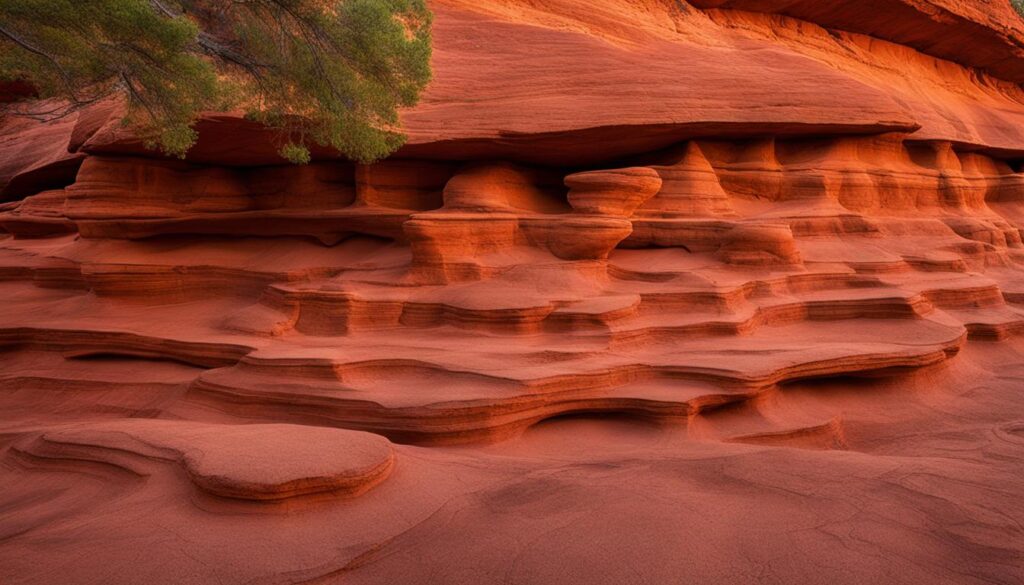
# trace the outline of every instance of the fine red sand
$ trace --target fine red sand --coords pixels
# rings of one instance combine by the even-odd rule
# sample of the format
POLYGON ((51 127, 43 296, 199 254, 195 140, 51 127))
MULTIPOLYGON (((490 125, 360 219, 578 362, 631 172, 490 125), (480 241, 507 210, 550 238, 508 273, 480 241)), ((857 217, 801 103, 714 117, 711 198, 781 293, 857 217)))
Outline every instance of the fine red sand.
MULTIPOLYGON (((419 107, 403 114, 411 142, 393 158, 370 166, 354 165, 321 148, 308 166, 282 165, 268 132, 232 114, 210 114, 199 123, 200 142, 185 161, 160 159, 117 123, 117 104, 102 104, 51 124, 0 119, 0 434, 0 584, 531 584, 1001 584, 1024 584, 1024 208, 1024 25, 1006 0, 435 0, 435 81, 419 107)), ((26 92, 0 86, 0 100, 26 92)))

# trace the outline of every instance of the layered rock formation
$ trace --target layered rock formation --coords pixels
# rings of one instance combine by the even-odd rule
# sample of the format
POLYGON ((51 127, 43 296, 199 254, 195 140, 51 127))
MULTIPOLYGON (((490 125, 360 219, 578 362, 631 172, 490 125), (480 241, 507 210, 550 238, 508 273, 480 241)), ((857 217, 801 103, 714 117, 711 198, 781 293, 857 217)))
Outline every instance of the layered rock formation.
POLYGON ((1019 391, 1024 331, 1024 174, 1023 24, 1004 0, 815 1, 435 0, 435 81, 419 107, 404 114, 410 143, 392 158, 370 166, 352 164, 321 148, 307 167, 283 164, 267 131, 230 113, 203 118, 199 143, 184 162, 157 157, 117 122, 116 104, 104 104, 48 125, 9 118, 0 127, 0 287, 4 299, 0 317, 0 581, 16 583, 566 583, 771 582, 1016 583, 1024 550, 1024 402, 1019 391))

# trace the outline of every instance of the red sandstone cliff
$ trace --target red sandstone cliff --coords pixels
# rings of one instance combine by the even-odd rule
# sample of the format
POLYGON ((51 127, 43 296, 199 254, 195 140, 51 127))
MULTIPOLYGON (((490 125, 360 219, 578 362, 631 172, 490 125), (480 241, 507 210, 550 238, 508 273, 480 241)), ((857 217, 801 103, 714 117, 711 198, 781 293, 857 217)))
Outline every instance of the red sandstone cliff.
POLYGON ((0 373, 0 581, 15 583, 1015 583, 1020 582, 1024 516, 1023 273, 1024 179, 1024 23, 1005 0, 690 0, 435 0, 435 80, 419 107, 403 115, 410 142, 389 161, 355 166, 321 148, 307 167, 282 164, 269 133, 231 114, 210 114, 199 123, 200 141, 185 161, 163 159, 140 146, 107 103, 48 125, 8 118, 0 126, 0 373))

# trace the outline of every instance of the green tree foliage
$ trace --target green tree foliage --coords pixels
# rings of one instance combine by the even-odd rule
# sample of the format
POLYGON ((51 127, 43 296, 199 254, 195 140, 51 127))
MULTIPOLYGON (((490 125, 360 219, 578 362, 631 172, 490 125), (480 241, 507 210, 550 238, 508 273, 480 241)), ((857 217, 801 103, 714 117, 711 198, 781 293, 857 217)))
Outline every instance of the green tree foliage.
POLYGON ((279 130, 281 154, 294 162, 308 162, 310 143, 334 147, 352 159, 367 162, 385 157, 403 144, 397 110, 414 104, 430 78, 430 13, 423 0, 0 0, 0 78, 29 80, 41 96, 61 99, 18 106, 18 113, 40 117, 58 116, 114 95, 124 96, 129 109, 125 120, 153 145, 172 155, 183 156, 197 139, 193 126, 200 112, 241 109, 250 117, 279 130))
POLYGON ((1024 17, 1024 0, 1010 0, 1011 4, 1016 10, 1020 14, 1024 17))

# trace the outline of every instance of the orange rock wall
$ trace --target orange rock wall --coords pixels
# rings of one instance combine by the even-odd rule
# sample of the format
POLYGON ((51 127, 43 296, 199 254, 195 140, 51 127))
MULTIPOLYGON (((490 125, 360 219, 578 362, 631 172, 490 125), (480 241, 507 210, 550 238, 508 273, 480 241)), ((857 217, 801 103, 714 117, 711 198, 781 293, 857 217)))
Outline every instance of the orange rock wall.
POLYGON ((1004 0, 874 0, 867 2, 780 0, 435 0, 435 80, 417 107, 402 114, 410 142, 392 157, 372 165, 355 165, 320 147, 308 166, 284 164, 268 131, 232 113, 209 114, 198 123, 199 142, 185 160, 168 160, 146 150, 106 103, 52 123, 0 120, 0 540, 0 582, 51 583, 44 559, 74 583, 297 582, 490 583, 500 574, 521 583, 673 582, 697 574, 710 583, 750 582, 770 573, 779 581, 954 583, 966 572, 996 583, 1015 583, 1021 551, 1020 373, 1024 324, 1024 89, 1023 24, 1004 0), (129 540, 146 549, 146 558, 123 552, 129 540), (608 525, 591 526, 594 510, 608 513, 608 525))

